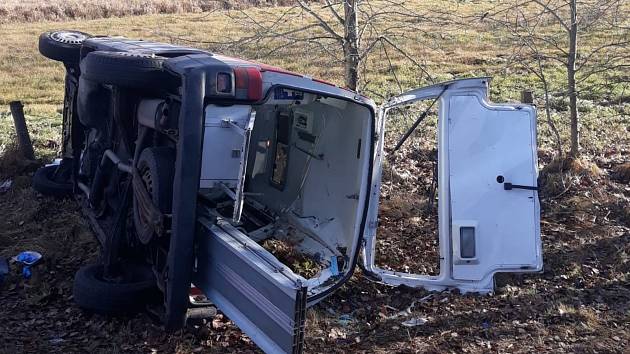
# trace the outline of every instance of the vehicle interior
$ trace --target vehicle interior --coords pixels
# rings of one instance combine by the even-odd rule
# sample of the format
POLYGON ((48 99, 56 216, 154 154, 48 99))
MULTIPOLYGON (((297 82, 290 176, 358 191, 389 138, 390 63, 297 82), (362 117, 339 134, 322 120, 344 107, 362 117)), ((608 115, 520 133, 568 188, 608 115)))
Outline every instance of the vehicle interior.
MULTIPOLYGON (((366 197, 370 152, 371 113, 364 106, 334 98, 327 98, 308 93, 299 93, 299 99, 270 99, 263 104, 254 107, 255 121, 250 137, 244 183, 243 206, 238 222, 231 221, 238 230, 260 244, 293 271, 306 279, 311 293, 317 292, 317 288, 331 278, 335 279, 349 270, 357 245, 366 197)), ((236 203, 218 188, 203 190, 205 196, 226 219, 232 219, 236 203)))

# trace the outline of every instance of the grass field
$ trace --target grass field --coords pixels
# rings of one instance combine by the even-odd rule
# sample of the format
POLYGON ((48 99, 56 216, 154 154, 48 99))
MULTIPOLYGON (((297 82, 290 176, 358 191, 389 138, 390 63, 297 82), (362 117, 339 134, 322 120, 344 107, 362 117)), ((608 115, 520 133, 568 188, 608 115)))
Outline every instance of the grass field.
MULTIPOLYGON (((357 275, 335 295, 308 311, 307 352, 350 352, 405 353, 486 352, 623 353, 630 345, 629 321, 630 311, 630 186, 621 167, 630 161, 630 114, 628 73, 621 70, 592 78, 592 83, 601 83, 600 89, 581 93, 580 104, 585 161, 572 167, 570 175, 546 174, 550 188, 541 193, 545 272, 529 276, 501 277, 495 296, 487 297, 446 293, 430 295, 424 291, 386 288, 357 275), (395 314, 408 308, 409 316, 427 319, 427 325, 407 328, 395 314), (605 84, 608 77, 619 78, 617 84, 605 84)), ((0 256, 11 256, 26 247, 42 251, 49 260, 38 284, 20 282, 17 272, 12 279, 16 285, 0 289, 0 352, 211 352, 257 352, 250 340, 225 318, 218 318, 206 326, 194 327, 167 336, 144 315, 120 319, 84 314, 71 304, 71 276, 80 264, 96 260, 94 244, 73 203, 45 198, 28 188, 34 165, 23 165, 12 159, 13 129, 7 102, 22 100, 38 159, 46 162, 59 152, 64 69, 61 64, 43 58, 37 51, 37 38, 42 31, 65 28, 97 34, 118 35, 183 44, 262 61, 342 85, 342 64, 303 43, 264 55, 280 43, 234 47, 214 43, 249 35, 248 27, 238 24, 243 15, 240 11, 175 13, 115 17, 133 12, 128 8, 113 17, 59 22, 8 20, 1 8, 37 6, 38 2, 10 0, 0 5, 0 107, 0 157, 0 177, 14 179, 14 189, 0 196, 0 256)), ((506 62, 514 48, 503 31, 472 21, 468 26, 423 24, 422 31, 410 31, 398 42, 439 81, 472 76, 492 76, 491 97, 494 102, 517 101, 521 89, 534 89, 539 107, 539 153, 541 169, 552 160, 553 138, 542 114, 541 88, 534 76, 506 62)), ((421 206, 429 176, 431 150, 423 139, 433 134, 434 119, 416 135, 402 154, 399 174, 412 177, 387 176, 379 234, 407 242, 431 227, 421 206), (390 192, 398 186, 399 194, 390 192)), ((400 91, 384 52, 378 51, 370 56, 362 91, 379 102, 400 91)), ((564 146, 568 149, 568 117, 561 66, 551 64, 548 70, 552 91, 552 118, 560 130, 564 146)), ((428 84, 427 77, 402 56, 391 51, 387 55, 404 90, 428 84)), ((494 2, 430 1, 407 1, 418 12, 438 8, 443 12, 480 13, 494 2)), ((250 8, 244 13, 258 20, 271 18, 286 8, 250 8)), ((581 39, 585 48, 596 47, 605 34, 592 33, 581 39)), ((411 123, 408 118, 392 122, 393 137, 411 123)), ((403 263, 424 253, 401 255, 398 249, 391 257, 403 263)), ((300 23, 288 22, 286 28, 295 28, 300 23)), ((70 2, 52 0, 51 5, 70 2)), ((84 15, 79 18, 106 17, 84 15)), ((552 25, 543 30, 556 31, 552 25)), ((179 2, 162 0, 171 5, 179 2)))
MULTIPOLYGON (((82 21, 18 23, 0 24, 0 105, 6 106, 11 99, 24 101, 27 112, 32 114, 31 122, 35 129, 47 130, 47 125, 56 124, 63 93, 63 66, 43 57, 37 52, 37 38, 41 32, 52 29, 69 28, 96 34, 119 35, 170 42, 201 47, 225 54, 260 60, 292 70, 342 84, 342 64, 305 44, 295 45, 267 56, 263 56, 275 43, 265 43, 268 47, 257 45, 230 47, 208 43, 238 38, 248 35, 248 29, 233 18, 243 17, 233 10, 228 17, 224 12, 150 15, 82 21), (48 120, 34 117, 44 116, 52 119, 48 120)), ((494 101, 517 100, 521 89, 534 89, 538 97, 542 97, 541 88, 534 75, 505 64, 511 50, 505 39, 506 33, 491 31, 486 27, 474 24, 463 29, 459 26, 447 27, 427 24, 421 33, 408 32, 399 42, 402 47, 424 65, 438 82, 455 78, 486 75, 494 77, 491 94, 494 101)), ((580 103, 582 113, 584 147, 586 151, 595 154, 617 142, 628 145, 628 104, 615 104, 626 101, 630 90, 626 81, 591 92, 585 92, 580 103)), ((377 101, 400 92, 382 50, 368 57, 368 68, 363 91, 377 101)), ((566 143, 567 131, 566 98, 563 93, 562 67, 552 65, 548 71, 552 91, 557 92, 552 99, 554 117, 566 143)), ((395 52, 387 53, 404 90, 428 84, 427 78, 405 58, 395 52)), ((483 9, 485 3, 471 3, 445 2, 440 4, 443 9, 464 14, 473 14, 483 9)), ((541 118, 539 127, 541 148, 551 147, 551 136, 547 126, 541 118)), ((263 19, 281 10, 277 8, 254 8, 246 12, 254 18, 263 19)), ((583 48, 589 48, 597 45, 599 38, 584 38, 583 48)), ((413 3, 417 11, 428 11, 432 5, 425 2, 413 3)), ((627 77, 620 68, 617 77, 627 77)), ((287 28, 295 27, 297 23, 286 23, 287 28)), ((604 80, 596 75, 591 81, 604 80)))
POLYGON ((37 0, 5 0, 0 6, 0 23, 30 22, 39 21, 56 21, 103 18, 152 14, 197 13, 221 9, 244 8, 254 5, 263 6, 288 4, 288 0, 268 0, 264 1, 246 0, 52 0, 44 2, 37 0))

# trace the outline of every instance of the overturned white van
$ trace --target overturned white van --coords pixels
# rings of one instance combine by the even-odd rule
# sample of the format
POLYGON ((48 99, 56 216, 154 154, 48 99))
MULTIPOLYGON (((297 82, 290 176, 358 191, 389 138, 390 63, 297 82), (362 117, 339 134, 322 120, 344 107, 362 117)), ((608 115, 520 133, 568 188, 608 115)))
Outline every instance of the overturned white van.
MULTIPOLYGON (((48 194, 75 194, 103 247, 103 263, 80 269, 75 280, 75 299, 81 307, 103 311, 124 309, 147 301, 146 292, 157 287, 162 299, 154 308, 169 330, 181 327, 188 317, 209 315, 208 306, 217 306, 266 352, 301 352, 306 308, 336 291, 360 265, 370 278, 388 284, 439 290, 456 288, 463 292, 492 292, 495 272, 540 272, 542 265, 537 187, 536 112, 532 106, 520 104, 494 104, 488 101, 489 78, 461 79, 414 90, 390 99, 380 107, 364 96, 328 83, 261 64, 171 45, 111 37, 93 37, 79 32, 59 31, 42 34, 39 48, 47 57, 64 62, 67 68, 64 119, 64 158, 61 164, 40 169, 33 186, 48 194), (414 274, 381 269, 375 265, 380 187, 385 153, 385 135, 391 110, 425 100, 437 108, 439 274, 414 274), (286 254, 304 259, 309 269, 296 269, 286 262, 286 254), (191 285, 205 295, 209 303, 191 301, 191 285), (98 294, 94 289, 107 289, 107 302, 98 294)), ((420 124, 428 110, 421 114, 399 144, 420 124)))

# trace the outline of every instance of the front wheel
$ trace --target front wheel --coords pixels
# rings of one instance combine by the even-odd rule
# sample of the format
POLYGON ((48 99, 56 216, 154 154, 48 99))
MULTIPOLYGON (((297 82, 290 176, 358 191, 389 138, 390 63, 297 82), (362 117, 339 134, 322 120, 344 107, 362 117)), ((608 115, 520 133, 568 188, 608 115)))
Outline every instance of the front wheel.
POLYGON ((149 267, 133 264, 125 264, 120 266, 120 271, 115 279, 105 279, 104 274, 104 266, 96 264, 84 266, 78 270, 75 276, 73 290, 74 302, 83 309, 97 313, 114 315, 140 311, 144 309, 155 297, 156 292, 155 279, 149 267))
POLYGON ((88 34, 78 31, 71 31, 61 30, 42 33, 39 38, 39 50, 42 55, 50 59, 63 62, 67 64, 78 64, 80 60, 80 50, 83 42, 92 36, 88 34))

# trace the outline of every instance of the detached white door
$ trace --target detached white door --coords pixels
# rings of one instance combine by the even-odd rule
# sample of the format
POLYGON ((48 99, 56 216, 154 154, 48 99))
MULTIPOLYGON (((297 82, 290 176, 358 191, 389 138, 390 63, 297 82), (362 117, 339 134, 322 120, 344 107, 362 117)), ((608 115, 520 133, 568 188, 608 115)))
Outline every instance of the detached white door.
POLYGON ((494 104, 488 101, 488 77, 452 81, 414 90, 391 99, 381 108, 378 148, 374 159, 377 170, 372 185, 374 191, 369 208, 369 227, 364 234, 365 244, 363 255, 365 269, 383 283, 439 290, 457 288, 464 292, 489 292, 493 290, 493 277, 496 272, 533 272, 542 270, 542 255, 540 235, 540 211, 537 186, 536 112, 533 106, 518 104, 494 104), (385 124, 390 110, 395 107, 408 105, 421 100, 434 100, 439 103, 438 136, 438 208, 440 251, 440 273, 436 276, 389 271, 375 266, 376 224, 378 217, 378 201, 383 157, 385 124))
POLYGON ((522 271, 540 269, 542 264, 539 231, 539 211, 537 190, 536 151, 536 112, 530 107, 508 106, 490 106, 476 95, 450 95, 448 102, 448 171, 449 175, 452 243, 452 278, 459 280, 479 281, 496 271, 522 271))

